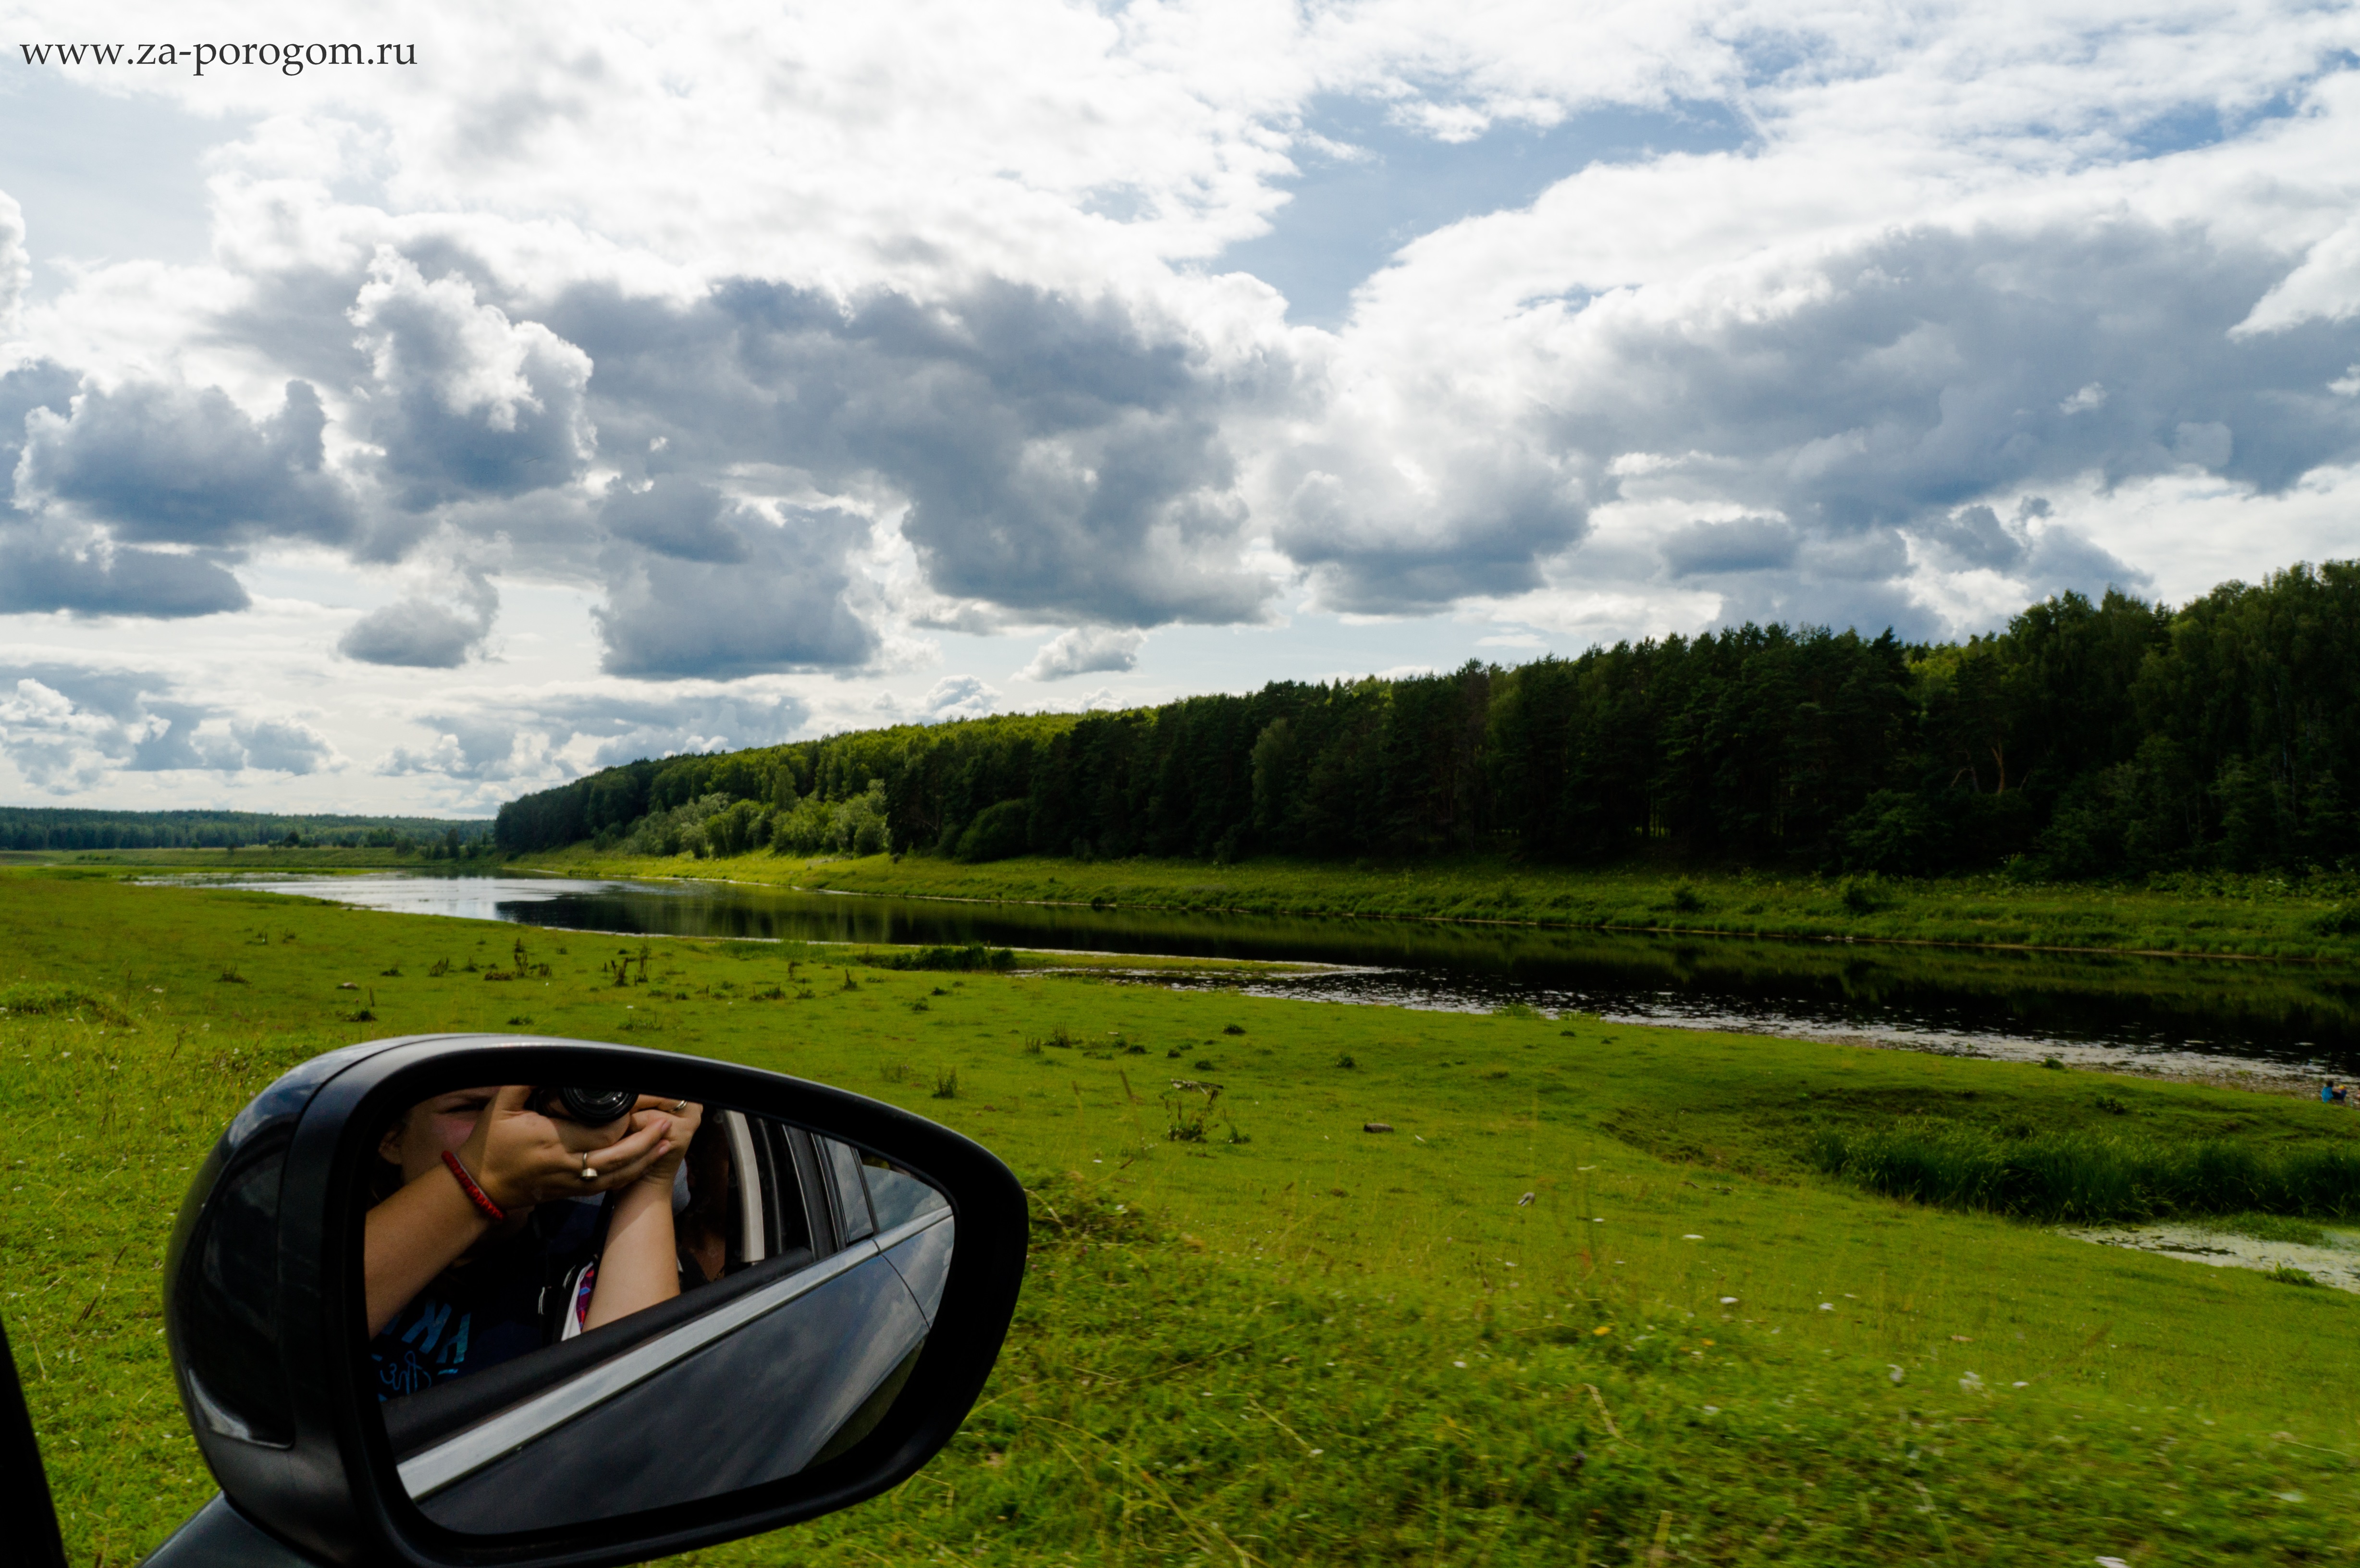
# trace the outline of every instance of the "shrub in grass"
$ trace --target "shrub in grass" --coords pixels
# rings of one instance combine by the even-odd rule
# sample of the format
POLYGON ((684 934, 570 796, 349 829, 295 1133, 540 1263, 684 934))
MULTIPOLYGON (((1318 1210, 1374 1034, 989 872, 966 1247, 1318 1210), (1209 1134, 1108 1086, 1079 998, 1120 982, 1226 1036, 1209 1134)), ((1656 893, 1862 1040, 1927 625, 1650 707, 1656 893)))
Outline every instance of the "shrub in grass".
POLYGON ((2239 1213, 2344 1218, 2360 1214, 2360 1149, 2312 1148, 2269 1151, 2229 1138, 2180 1143, 2065 1134, 2007 1139, 1981 1129, 1907 1125, 1869 1133, 1822 1132, 1810 1150, 1818 1168, 1876 1192, 1946 1208, 1991 1212, 2042 1222, 2095 1223, 2239 1213))
POLYGON ((2360 936, 2360 904, 2346 903, 2336 906, 2307 922, 2309 930, 2315 934, 2331 937, 2346 937, 2360 936))

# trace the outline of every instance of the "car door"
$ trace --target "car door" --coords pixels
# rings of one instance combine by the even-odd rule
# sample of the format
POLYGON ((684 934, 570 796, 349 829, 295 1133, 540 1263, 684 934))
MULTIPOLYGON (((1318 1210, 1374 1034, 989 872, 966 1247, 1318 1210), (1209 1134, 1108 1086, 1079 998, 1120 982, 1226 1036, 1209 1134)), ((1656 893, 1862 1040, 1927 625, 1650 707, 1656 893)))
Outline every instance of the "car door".
POLYGON ((472 1535, 498 1535, 641 1511, 787 1477, 849 1445, 883 1414, 926 1340, 955 1240, 955 1221, 943 1196, 920 1180, 843 1142, 767 1118, 720 1113, 733 1199, 728 1271, 667 1303, 472 1377, 388 1404, 387 1429, 407 1492, 434 1523, 472 1535), (733 1397, 750 1387, 765 1390, 759 1400, 733 1397))

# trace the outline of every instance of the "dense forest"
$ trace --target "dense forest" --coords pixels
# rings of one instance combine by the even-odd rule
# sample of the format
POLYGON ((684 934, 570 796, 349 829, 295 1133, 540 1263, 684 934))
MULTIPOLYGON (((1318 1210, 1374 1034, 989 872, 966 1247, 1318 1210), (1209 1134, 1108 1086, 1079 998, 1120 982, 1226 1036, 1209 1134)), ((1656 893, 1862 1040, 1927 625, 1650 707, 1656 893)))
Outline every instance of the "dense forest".
POLYGON ((983 860, 1014 855, 1239 857, 1259 853, 1392 859, 1484 850, 1568 865, 1643 856, 1905 876, 2007 867, 2030 877, 2082 877, 2203 866, 2246 870, 2360 864, 2360 561, 2335 561, 2227 585, 2178 609, 2111 592, 2097 603, 2070 593, 2027 608, 2003 632, 1938 645, 1776 625, 1624 644, 1507 669, 1471 663, 1449 675, 1326 684, 1274 683, 1253 694, 1196 697, 1129 712, 1011 716, 860 732, 736 753, 634 762, 508 803, 497 815, 497 844, 512 854, 576 843, 660 855, 907 851, 983 860))
POLYGON ((440 857, 462 855, 474 846, 488 845, 488 822, 425 818, 257 813, 206 811, 135 811, 65 809, 0 808, 0 850, 40 851, 237 847, 265 844, 317 847, 374 847, 440 857))

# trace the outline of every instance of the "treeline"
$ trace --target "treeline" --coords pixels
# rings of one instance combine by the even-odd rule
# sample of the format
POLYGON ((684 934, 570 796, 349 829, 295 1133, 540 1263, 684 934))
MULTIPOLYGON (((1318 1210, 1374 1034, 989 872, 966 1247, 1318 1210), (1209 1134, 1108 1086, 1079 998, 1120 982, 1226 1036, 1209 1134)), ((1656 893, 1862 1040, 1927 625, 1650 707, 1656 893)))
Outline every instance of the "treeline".
POLYGON ((2180 868, 2290 869, 2360 864, 2360 562, 2338 561, 2223 586, 2177 610, 2111 591, 2096 603, 2071 593, 2029 607, 1999 633, 1937 646, 1779 625, 1630 643, 1507 669, 1472 663, 1450 675, 1321 684, 1276 682, 1251 695, 1199 697, 1124 713, 1025 715, 868 731, 748 751, 634 762, 508 803, 494 830, 501 850, 524 853, 578 843, 661 855, 911 851, 983 860, 1020 855, 1233 858, 1258 853, 1401 859, 1482 849, 1569 865, 1653 854, 1721 863, 1908 875, 2005 867, 2033 877, 2076 877, 2180 868))
POLYGON ((262 844, 311 847, 376 847, 434 856, 459 856, 490 846, 491 822, 424 818, 186 811, 140 812, 79 809, 0 808, 0 850, 52 851, 181 848, 231 848, 262 844))

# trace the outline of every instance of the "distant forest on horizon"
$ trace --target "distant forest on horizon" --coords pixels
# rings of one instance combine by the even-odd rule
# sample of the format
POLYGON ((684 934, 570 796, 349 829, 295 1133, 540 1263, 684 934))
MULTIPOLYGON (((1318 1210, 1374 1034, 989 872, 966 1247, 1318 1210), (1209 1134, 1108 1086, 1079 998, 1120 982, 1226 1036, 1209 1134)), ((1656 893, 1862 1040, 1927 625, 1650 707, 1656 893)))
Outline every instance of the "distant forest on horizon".
POLYGON ((323 847, 385 848, 445 855, 487 843, 491 824, 486 821, 392 816, 248 812, 203 810, 138 811, 96 809, 0 807, 0 851, 71 851, 175 848, 231 848, 269 844, 323 847))
POLYGON ((577 844, 652 855, 909 851, 980 861, 1017 855, 1235 859, 1257 854, 1400 860, 1481 851, 1559 865, 1607 864, 1644 856, 1720 866, 1912 876, 2001 869, 2059 879, 2207 867, 2240 871, 2360 866, 2360 561, 2339 561, 2224 585, 2177 609, 2109 590, 2098 602, 2070 592, 2027 607, 1998 633, 1933 645, 1778 624, 1622 644, 1506 668, 1479 664, 1435 676, 1325 683, 1275 682, 1251 695, 1207 695, 1121 712, 1026 714, 878 729, 729 753, 633 761, 507 803, 494 829, 501 851, 524 854, 577 844))

